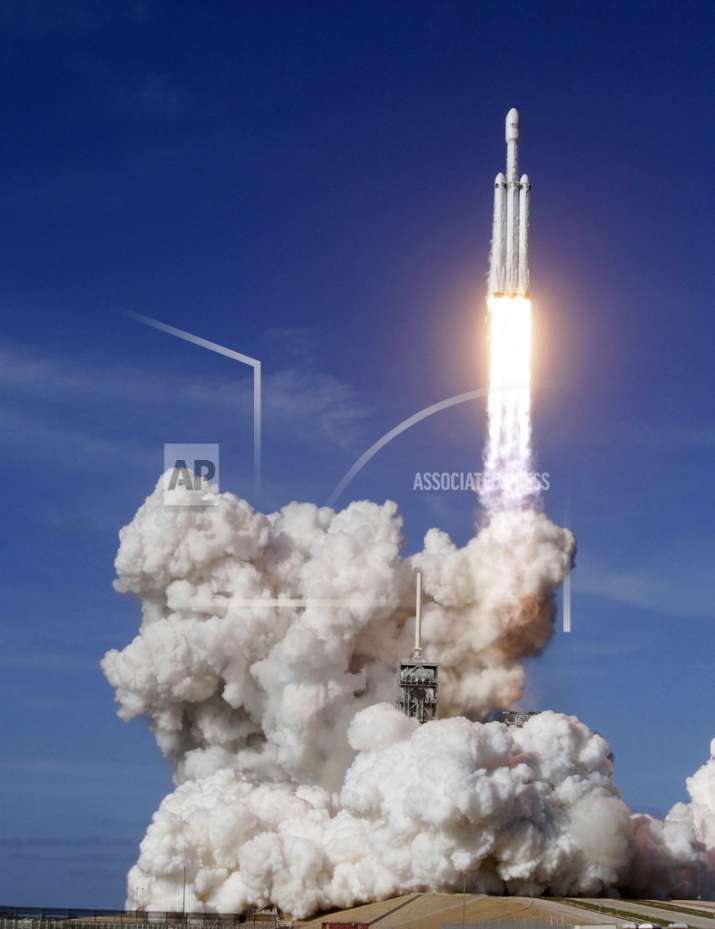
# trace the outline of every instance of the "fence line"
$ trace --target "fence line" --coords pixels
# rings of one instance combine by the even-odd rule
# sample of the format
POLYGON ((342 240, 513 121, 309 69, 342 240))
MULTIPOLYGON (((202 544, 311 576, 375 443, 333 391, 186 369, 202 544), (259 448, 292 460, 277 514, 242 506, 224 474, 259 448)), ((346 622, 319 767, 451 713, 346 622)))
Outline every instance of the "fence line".
POLYGON ((231 929, 239 926, 243 929, 292 929, 293 922, 282 918, 275 907, 235 914, 222 914, 205 912, 136 911, 72 909, 29 907, 0 907, 0 929, 129 929, 134 926, 138 929, 168 929, 231 929))
MULTIPOLYGON (((233 914, 191 913, 120 913, 109 914, 97 911, 88 919, 85 915, 79 916, 78 911, 67 911, 30 915, 30 910, 18 910, 16 914, 0 913, 0 929, 131 929, 152 929, 157 926, 166 929, 224 929, 233 926, 249 929, 293 929, 293 923, 280 918, 278 914, 251 914, 246 917, 233 914)), ((563 920, 525 915, 521 916, 494 918, 477 921, 443 923, 441 929, 559 929, 566 924, 563 920)), ((350 923, 346 922, 345 929, 350 929, 350 923)))
POLYGON ((143 919, 141 915, 135 917, 130 914, 113 916, 99 915, 91 917, 44 915, 40 916, 27 914, 9 917, 0 915, 0 929, 71 929, 124 929, 132 927, 147 929, 154 927, 175 927, 183 929, 187 927, 204 927, 208 929, 239 926, 245 929, 262 926, 278 929, 287 929, 293 923, 282 921, 259 923, 236 916, 229 916, 207 913, 174 916, 169 914, 164 918, 143 919))
POLYGON ((224 929, 235 926, 244 929, 250 929, 262 927, 266 929, 292 929, 293 925, 292 921, 277 919, 271 922, 248 919, 238 916, 206 913, 180 914, 176 917, 172 914, 166 914, 166 918, 143 919, 141 914, 135 917, 129 914, 119 915, 111 917, 99 914, 89 919, 85 917, 44 915, 44 916, 19 915, 10 917, 0 914, 0 929, 129 929, 134 926, 138 929, 151 929, 161 927, 165 929, 215 929, 224 929))

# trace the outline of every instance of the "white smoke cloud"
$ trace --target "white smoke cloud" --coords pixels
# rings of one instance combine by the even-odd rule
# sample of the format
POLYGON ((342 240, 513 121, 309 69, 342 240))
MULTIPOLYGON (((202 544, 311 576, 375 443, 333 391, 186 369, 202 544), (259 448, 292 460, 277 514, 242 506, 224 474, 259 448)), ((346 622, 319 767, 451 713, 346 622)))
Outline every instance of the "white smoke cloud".
POLYGON ((227 753, 240 767, 270 777, 315 781, 337 789, 352 755, 344 734, 357 709, 394 697, 395 664, 410 652, 414 568, 423 568, 425 597, 424 635, 426 656, 440 660, 444 710, 481 717, 520 698, 525 683, 520 657, 537 652, 553 633, 554 588, 570 569, 574 546, 572 535, 531 510, 498 514, 464 549, 458 549, 446 534, 433 529, 426 537, 424 550, 409 561, 401 560, 401 521, 393 503, 354 502, 341 512, 296 502, 269 516, 254 512, 246 502, 226 492, 204 509, 164 506, 160 483, 120 536, 116 589, 142 598, 142 622, 139 634, 123 651, 109 651, 102 665, 115 691, 122 719, 146 715, 162 751, 176 759, 178 780, 225 765, 227 753), (281 600, 306 602, 306 607, 263 606, 281 600))
POLYGON ((574 536, 531 509, 497 511, 466 547, 459 549, 444 532, 430 530, 421 553, 402 560, 401 520, 393 503, 354 502, 341 512, 296 502, 271 515, 256 514, 245 501, 225 492, 203 509, 163 506, 161 481, 120 536, 116 588, 141 598, 142 620, 138 635, 123 651, 109 651, 102 662, 124 720, 145 715, 163 753, 173 761, 176 787, 156 812, 128 881, 128 906, 161 909, 179 908, 185 869, 187 910, 237 911, 271 901, 296 916, 412 890, 470 888, 487 892, 595 894, 638 882, 651 891, 702 876, 715 827, 715 760, 689 780, 692 803, 674 809, 664 823, 630 814, 613 782, 608 744, 573 717, 543 712, 519 731, 482 719, 519 699, 525 683, 521 658, 540 652, 553 632, 554 590, 572 567, 574 536), (440 662, 440 713, 443 718, 420 727, 393 708, 396 664, 410 653, 413 623, 414 569, 423 570, 425 599, 423 633, 426 659, 440 662))
POLYGON ((546 712, 517 731, 495 722, 483 724, 460 717, 419 725, 384 702, 357 713, 349 729, 350 745, 359 752, 347 772, 340 795, 332 798, 323 788, 249 782, 240 771, 223 769, 205 778, 184 783, 162 803, 142 845, 141 859, 130 875, 131 902, 150 905, 175 901, 185 860, 192 879, 189 906, 231 911, 272 901, 298 917, 321 909, 416 890, 460 887, 466 874, 473 891, 538 893, 547 888, 559 893, 597 893, 614 885, 629 856, 629 814, 611 780, 607 743, 574 719, 546 712))
POLYGON ((715 738, 710 745, 710 759, 685 781, 691 803, 676 803, 662 822, 650 816, 633 815, 633 829, 636 851, 632 872, 629 878, 629 885, 637 895, 652 888, 661 889, 657 896, 700 897, 710 898, 715 891, 715 738))

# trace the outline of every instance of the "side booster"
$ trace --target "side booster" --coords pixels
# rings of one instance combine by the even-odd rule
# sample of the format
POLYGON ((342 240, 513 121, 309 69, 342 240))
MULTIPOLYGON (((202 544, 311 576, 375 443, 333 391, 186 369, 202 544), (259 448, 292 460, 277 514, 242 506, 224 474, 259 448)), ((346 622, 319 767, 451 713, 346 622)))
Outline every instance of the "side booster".
POLYGON ((507 153, 506 176, 500 172, 495 178, 494 208, 488 291, 490 295, 527 296, 529 288, 528 245, 530 182, 526 173, 518 179, 519 113, 513 107, 506 116, 506 135, 507 153))

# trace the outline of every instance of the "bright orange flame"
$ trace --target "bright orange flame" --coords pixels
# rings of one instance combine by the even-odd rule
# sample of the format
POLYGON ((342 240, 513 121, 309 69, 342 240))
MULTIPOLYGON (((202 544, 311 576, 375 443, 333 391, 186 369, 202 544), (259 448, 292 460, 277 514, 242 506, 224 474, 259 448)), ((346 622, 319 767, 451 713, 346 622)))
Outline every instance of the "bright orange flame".
POLYGON ((530 411, 531 359, 531 303, 528 298, 516 296, 489 296, 488 301, 490 316, 490 388, 488 405, 489 421, 489 436, 485 461, 487 490, 481 495, 489 508, 521 506, 534 491, 534 479, 531 473, 531 434, 530 411))
POLYGON ((531 350, 531 302, 528 298, 516 296, 489 296, 488 301, 490 317, 490 392, 519 389, 530 389, 531 350))

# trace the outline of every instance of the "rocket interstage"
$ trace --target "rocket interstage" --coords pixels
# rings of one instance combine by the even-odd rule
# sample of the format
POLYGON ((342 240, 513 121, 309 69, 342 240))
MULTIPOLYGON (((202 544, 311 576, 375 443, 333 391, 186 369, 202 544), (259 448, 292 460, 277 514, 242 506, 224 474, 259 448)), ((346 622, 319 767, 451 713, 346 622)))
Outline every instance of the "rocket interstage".
POLYGON ((506 175, 500 172, 495 180, 493 224, 488 287, 489 295, 527 296, 529 287, 528 250, 528 238, 530 183, 527 174, 518 177, 519 114, 513 107, 506 116, 506 136, 507 154, 506 175))

